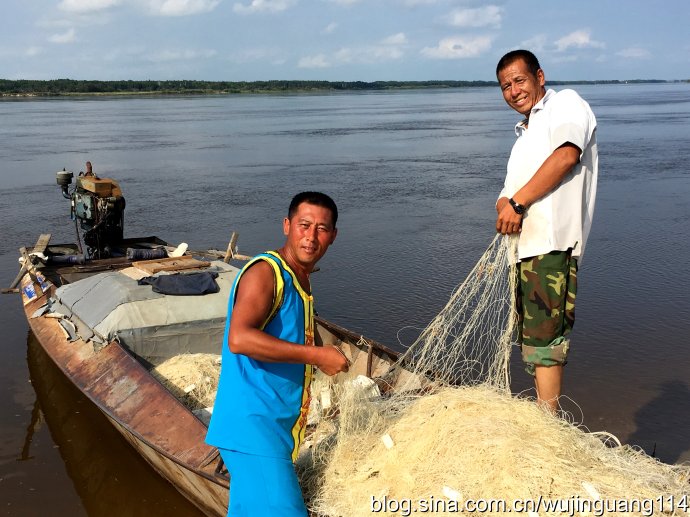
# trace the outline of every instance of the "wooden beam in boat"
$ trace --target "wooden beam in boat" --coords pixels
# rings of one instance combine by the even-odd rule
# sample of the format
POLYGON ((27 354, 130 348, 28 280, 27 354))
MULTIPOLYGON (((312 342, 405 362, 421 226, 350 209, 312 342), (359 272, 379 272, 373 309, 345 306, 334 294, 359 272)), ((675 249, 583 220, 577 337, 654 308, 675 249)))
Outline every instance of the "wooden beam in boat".
POLYGON ((44 254, 49 244, 51 238, 51 234, 41 234, 38 239, 35 245, 32 249, 32 253, 39 253, 44 254))
MULTIPOLYGON (((19 272, 8 288, 4 288, 0 291, 2 294, 15 293, 21 292, 17 287, 17 286, 23 277, 29 270, 30 268, 33 269, 33 265, 29 259, 27 251, 25 247, 18 249, 25 261, 20 268, 19 272)), ((51 234, 41 234, 32 250, 34 252, 44 253, 48 245, 51 238, 51 234)), ((35 280, 34 275, 31 280, 35 280)))
POLYGON ((233 231, 228 245, 226 253, 223 260, 225 263, 229 263, 233 257, 235 250, 238 238, 238 234, 233 231))
POLYGON ((132 266, 133 266, 147 273, 152 274, 162 271, 173 271, 200 268, 210 266, 210 263, 206 261, 201 261, 188 256, 183 256, 181 257, 171 257, 132 262, 132 266))

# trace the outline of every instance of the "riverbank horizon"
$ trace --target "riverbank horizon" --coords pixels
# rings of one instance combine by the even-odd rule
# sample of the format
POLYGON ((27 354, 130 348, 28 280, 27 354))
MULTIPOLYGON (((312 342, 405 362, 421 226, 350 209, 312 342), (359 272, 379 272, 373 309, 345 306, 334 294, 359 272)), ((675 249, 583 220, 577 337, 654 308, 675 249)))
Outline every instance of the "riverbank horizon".
MULTIPOLYGON (((498 87, 497 81, 471 80, 385 81, 323 81, 289 80, 252 81, 147 80, 143 81, 131 80, 110 81, 65 79, 39 80, 22 79, 16 80, 0 79, 0 97, 40 97, 92 95, 97 96, 112 95, 216 95, 278 93, 303 93, 371 91, 489 87, 498 87)), ((675 80, 635 79, 634 80, 556 81, 549 81, 548 86, 581 85, 667 84, 682 83, 689 83, 690 79, 675 80)))

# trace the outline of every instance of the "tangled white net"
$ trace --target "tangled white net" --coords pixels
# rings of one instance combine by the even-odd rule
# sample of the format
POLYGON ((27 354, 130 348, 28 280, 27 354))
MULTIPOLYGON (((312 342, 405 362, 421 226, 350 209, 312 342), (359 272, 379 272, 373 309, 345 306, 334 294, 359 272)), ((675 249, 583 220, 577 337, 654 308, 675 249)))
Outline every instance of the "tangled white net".
POLYGON ((152 375, 157 379, 178 399, 191 410, 198 410, 213 407, 220 373, 221 356, 217 354, 208 354, 202 353, 188 354, 174 356, 154 367, 151 371, 152 375))
MULTIPOLYGON (((437 385, 461 385, 465 386, 486 385, 508 393, 510 388, 509 363, 511 346, 516 320, 513 299, 516 278, 513 257, 516 252, 516 240, 498 235, 463 282, 455 289, 446 305, 428 325, 400 359, 398 367, 404 367, 433 381, 437 385)), ((405 391, 412 386, 402 386, 405 391)))
POLYGON ((566 506, 526 508, 539 515, 596 514, 619 512, 642 515, 683 515, 682 502, 690 504, 690 467, 666 465, 629 446, 613 447, 562 417, 555 416, 528 399, 510 395, 509 360, 515 320, 513 298, 515 274, 513 266, 514 240, 498 236, 466 279, 453 293, 448 303, 401 358, 383 377, 364 383, 342 374, 334 378, 319 378, 311 393, 328 393, 330 409, 322 413, 311 438, 311 447, 297 464, 311 513, 324 516, 409 515, 417 511, 457 515, 467 514, 469 501, 495 501, 484 514, 505 513, 514 501, 565 501, 566 506), (612 510, 604 505, 621 501, 633 504, 612 510), (668 500, 681 502, 681 507, 669 512, 668 500), (651 512, 641 505, 643 500, 655 501, 651 512))

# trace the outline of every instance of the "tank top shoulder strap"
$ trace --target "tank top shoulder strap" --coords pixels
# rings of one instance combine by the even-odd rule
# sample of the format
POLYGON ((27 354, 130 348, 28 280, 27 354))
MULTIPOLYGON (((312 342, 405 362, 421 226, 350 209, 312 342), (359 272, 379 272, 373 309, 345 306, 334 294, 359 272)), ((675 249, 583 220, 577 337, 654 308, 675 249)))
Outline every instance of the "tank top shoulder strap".
MULTIPOLYGON (((268 263, 273 268, 275 280, 272 306, 270 311, 260 328, 262 330, 266 327, 279 311, 283 302, 285 283, 281 261, 277 258, 273 252, 265 252, 254 257, 244 266, 238 275, 235 285, 236 286, 239 281, 240 276, 253 265, 260 261, 268 263)), ((232 295, 236 296, 236 288, 232 295)))

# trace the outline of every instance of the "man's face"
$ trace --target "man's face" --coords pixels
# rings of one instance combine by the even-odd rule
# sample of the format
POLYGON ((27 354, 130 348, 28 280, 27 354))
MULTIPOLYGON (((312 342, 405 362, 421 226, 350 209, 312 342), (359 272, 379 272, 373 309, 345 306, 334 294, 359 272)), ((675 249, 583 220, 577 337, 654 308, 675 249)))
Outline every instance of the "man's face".
POLYGON ((505 100, 509 106, 522 115, 528 117, 533 106, 539 102, 543 97, 545 93, 545 80, 543 71, 539 69, 536 75, 531 73, 526 63, 522 58, 518 58, 501 70, 498 74, 498 81, 505 100))
POLYGON ((337 234, 337 230, 333 225, 331 211, 327 208, 311 204, 303 201, 290 219, 284 218, 284 233, 287 237, 286 246, 290 249, 291 255, 304 267, 311 269, 325 253, 334 240, 337 234))

